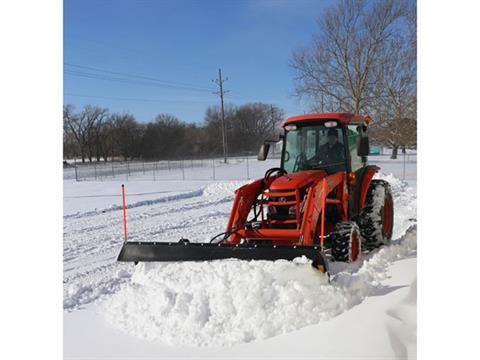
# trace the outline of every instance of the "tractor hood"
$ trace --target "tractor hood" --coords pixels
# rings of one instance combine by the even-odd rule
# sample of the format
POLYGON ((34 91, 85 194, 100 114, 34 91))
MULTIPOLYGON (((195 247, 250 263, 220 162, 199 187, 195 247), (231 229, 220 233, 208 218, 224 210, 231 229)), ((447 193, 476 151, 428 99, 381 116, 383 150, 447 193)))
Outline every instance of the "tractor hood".
POLYGON ((307 171, 302 171, 297 173, 293 173, 281 176, 273 181, 270 186, 270 190, 277 191, 282 191, 292 189, 298 189, 304 187, 310 183, 315 182, 324 178, 328 174, 323 170, 311 170, 307 171))

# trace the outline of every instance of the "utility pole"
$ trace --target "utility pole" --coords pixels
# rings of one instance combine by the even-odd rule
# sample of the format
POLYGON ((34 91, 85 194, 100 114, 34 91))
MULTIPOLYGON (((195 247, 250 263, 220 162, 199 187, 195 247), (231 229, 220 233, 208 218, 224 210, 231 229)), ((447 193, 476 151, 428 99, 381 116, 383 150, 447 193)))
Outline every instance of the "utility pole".
POLYGON ((271 107, 271 116, 272 128, 272 132, 275 139, 275 125, 274 112, 274 108, 272 104, 271 103, 270 109, 271 107))
POLYGON ((226 78, 222 81, 222 76, 221 69, 219 69, 218 73, 218 78, 212 81, 218 85, 219 86, 219 90, 218 92, 214 92, 214 94, 220 95, 221 105, 221 120, 222 134, 222 138, 224 157, 224 162, 227 163, 227 137, 225 124, 224 105, 224 94, 228 92, 228 90, 224 91, 223 87, 223 83, 229 78, 226 78))
MULTIPOLYGON (((275 139, 275 122, 274 111, 274 107, 272 103, 270 106, 271 114, 272 130, 273 138, 271 139, 275 139)), ((275 155, 275 143, 272 147, 272 157, 276 156, 275 155)))

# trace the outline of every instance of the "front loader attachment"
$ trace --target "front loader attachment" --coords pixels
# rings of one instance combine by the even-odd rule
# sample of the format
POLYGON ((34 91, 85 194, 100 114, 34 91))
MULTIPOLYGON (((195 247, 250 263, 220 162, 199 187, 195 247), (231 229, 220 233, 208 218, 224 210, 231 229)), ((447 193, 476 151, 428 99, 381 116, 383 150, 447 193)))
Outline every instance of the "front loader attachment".
POLYGON ((261 244, 233 244, 193 243, 181 241, 177 243, 157 242, 125 242, 118 257, 118 261, 137 262, 158 262, 181 261, 203 261, 232 258, 244 260, 292 260, 298 257, 305 256, 312 260, 312 265, 322 272, 328 272, 328 263, 319 246, 285 246, 261 244))

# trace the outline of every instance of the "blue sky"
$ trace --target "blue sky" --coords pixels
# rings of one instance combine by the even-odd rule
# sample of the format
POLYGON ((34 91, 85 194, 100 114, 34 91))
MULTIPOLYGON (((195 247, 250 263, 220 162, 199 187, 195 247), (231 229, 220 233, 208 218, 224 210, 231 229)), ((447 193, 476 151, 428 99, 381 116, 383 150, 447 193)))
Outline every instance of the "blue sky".
POLYGON ((227 1, 195 0, 64 0, 64 102, 75 105, 78 110, 86 104, 100 105, 114 111, 129 111, 140 121, 150 121, 159 113, 170 113, 187 122, 202 122, 207 106, 219 104, 218 97, 210 92, 217 90, 212 81, 217 75, 219 66, 227 78, 225 89, 230 90, 225 99, 226 103, 239 104, 255 101, 272 103, 285 109, 287 115, 302 114, 309 107, 291 96, 293 91, 293 73, 288 64, 292 52, 295 48, 308 45, 317 28, 316 21, 326 6, 332 4, 334 0, 233 0, 227 1))

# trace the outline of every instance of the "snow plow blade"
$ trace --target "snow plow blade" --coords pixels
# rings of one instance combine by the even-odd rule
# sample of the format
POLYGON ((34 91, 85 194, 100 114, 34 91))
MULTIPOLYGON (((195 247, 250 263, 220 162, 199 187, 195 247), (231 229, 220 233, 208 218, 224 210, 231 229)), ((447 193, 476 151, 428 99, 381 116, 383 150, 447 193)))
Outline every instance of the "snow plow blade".
POLYGON ((182 242, 177 243, 129 242, 125 242, 118 257, 117 261, 134 262, 158 262, 181 261, 203 261, 232 258, 246 260, 268 260, 272 261, 281 259, 292 260, 298 257, 305 256, 312 260, 312 265, 322 272, 328 272, 328 263, 326 257, 320 250, 320 246, 276 246, 260 244, 241 244, 237 245, 227 244, 196 243, 182 242))

